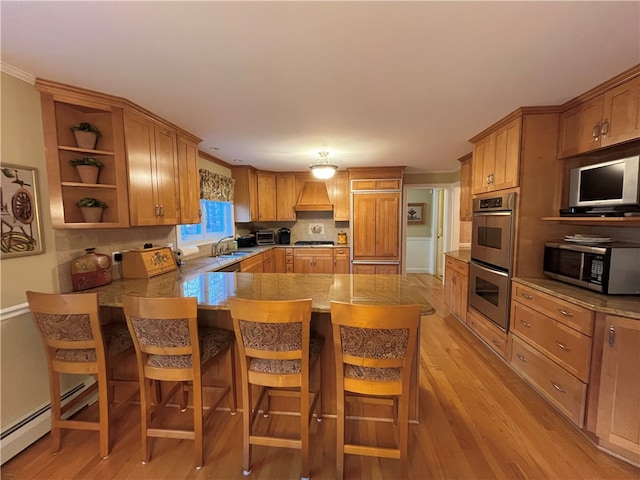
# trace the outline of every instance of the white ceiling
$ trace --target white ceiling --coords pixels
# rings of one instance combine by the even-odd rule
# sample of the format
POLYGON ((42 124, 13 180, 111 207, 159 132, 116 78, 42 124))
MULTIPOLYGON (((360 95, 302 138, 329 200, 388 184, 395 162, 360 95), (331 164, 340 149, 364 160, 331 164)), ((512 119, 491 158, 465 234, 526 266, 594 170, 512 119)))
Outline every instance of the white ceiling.
POLYGON ((242 2, 26 2, 1 1, 1 61, 35 76, 127 98, 204 139, 199 148, 231 164, 237 159, 265 170, 304 170, 318 159, 318 151, 329 150, 331 161, 342 167, 385 165, 407 165, 407 173, 457 170, 456 159, 472 150, 467 140, 520 106, 560 104, 640 62, 640 2, 478 2, 345 2, 242 2))

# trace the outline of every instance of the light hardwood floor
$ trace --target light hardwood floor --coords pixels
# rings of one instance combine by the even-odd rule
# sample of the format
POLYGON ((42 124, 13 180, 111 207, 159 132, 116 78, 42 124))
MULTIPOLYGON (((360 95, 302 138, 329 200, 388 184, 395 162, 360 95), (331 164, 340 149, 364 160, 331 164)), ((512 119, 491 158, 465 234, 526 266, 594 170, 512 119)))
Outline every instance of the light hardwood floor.
MULTIPOLYGON (((438 312, 425 319, 422 326, 420 369, 420 424, 410 426, 410 479, 640 479, 640 470, 599 450, 547 403, 444 308, 442 286, 431 276, 419 275, 427 297, 438 312)), ((57 455, 50 455, 50 437, 46 436, 3 466, 0 471, 2 479, 255 479, 299 479, 299 451, 254 446, 253 473, 244 478, 241 471, 241 413, 231 417, 228 412, 218 411, 209 422, 205 434, 205 464, 199 472, 194 469, 191 441, 160 439, 154 441, 151 462, 145 465, 140 464, 139 408, 132 404, 116 422, 112 452, 108 459, 100 460, 98 453, 98 435, 93 432, 70 431, 63 434, 62 449, 57 455)), ((326 419, 321 423, 312 422, 311 477, 318 480, 335 478, 335 419, 326 419)), ((399 471, 397 460, 345 456, 345 479, 397 479, 399 471)), ((390 425, 377 422, 359 422, 350 426, 355 435, 384 441, 393 438, 390 425)), ((295 418, 272 415, 266 420, 272 427, 284 430, 295 426, 295 418)), ((90 408, 80 414, 87 417, 95 413, 90 408)))

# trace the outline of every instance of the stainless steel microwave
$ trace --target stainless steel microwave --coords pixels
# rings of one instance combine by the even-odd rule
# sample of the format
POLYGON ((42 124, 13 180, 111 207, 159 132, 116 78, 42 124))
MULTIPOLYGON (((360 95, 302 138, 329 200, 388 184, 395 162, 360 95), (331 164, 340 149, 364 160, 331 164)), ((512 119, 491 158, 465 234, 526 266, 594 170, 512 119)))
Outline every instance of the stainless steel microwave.
POLYGON ((606 294, 617 294, 640 295, 640 244, 620 242, 615 242, 605 245, 590 245, 569 243, 561 241, 545 242, 544 261, 544 274, 554 279, 606 294))

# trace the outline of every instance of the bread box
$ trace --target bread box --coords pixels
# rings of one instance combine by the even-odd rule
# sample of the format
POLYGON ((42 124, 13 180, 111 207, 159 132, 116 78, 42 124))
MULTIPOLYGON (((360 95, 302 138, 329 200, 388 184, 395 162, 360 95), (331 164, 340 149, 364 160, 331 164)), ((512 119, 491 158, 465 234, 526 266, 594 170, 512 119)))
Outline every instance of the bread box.
POLYGON ((158 275, 176 270, 177 267, 173 253, 169 247, 155 247, 157 248, 136 249, 123 252, 122 263, 122 274, 123 278, 149 278, 158 275))

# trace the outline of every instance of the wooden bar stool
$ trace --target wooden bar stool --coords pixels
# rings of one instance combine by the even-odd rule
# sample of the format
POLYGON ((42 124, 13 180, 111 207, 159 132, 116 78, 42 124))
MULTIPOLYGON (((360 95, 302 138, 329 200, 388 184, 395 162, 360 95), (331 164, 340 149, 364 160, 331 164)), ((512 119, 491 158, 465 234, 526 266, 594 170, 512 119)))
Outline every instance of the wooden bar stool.
POLYGON ((132 340, 125 324, 100 325, 98 297, 96 293, 72 294, 52 294, 27 291, 26 296, 37 329, 42 339, 46 353, 49 377, 51 404, 51 425, 52 449, 55 454, 61 447, 61 429, 97 430, 100 434, 100 455, 104 458, 109 457, 111 440, 110 430, 112 413, 116 407, 127 404, 138 393, 137 382, 118 381, 113 378, 113 367, 128 356, 134 353, 132 340), (92 375, 97 381, 62 407, 60 380, 60 373, 92 375), (99 422, 63 419, 64 415, 97 391, 98 395, 99 415, 99 422), (119 383, 133 386, 128 396, 117 404, 111 404, 114 386, 119 383))
MULTIPOLYGON (((310 332, 311 300, 273 301, 247 300, 233 297, 229 299, 241 364, 243 401, 243 475, 251 474, 251 445, 258 445, 301 449, 301 478, 308 479, 310 470, 309 461, 309 425, 315 410, 320 422, 320 387, 310 393, 310 372, 315 366, 320 367, 319 361, 324 343, 323 338, 310 332), (296 438, 284 438, 280 436, 255 435, 254 426, 262 402, 265 417, 269 413, 269 396, 280 396, 291 397, 292 395, 300 399, 300 436, 296 438), (254 405, 252 397, 252 385, 260 386, 260 393, 254 405)), ((321 385, 319 367, 317 382, 321 385)))
POLYGON ((236 412, 235 380, 233 346, 234 338, 233 331, 217 328, 197 327, 197 301, 195 297, 179 298, 152 298, 123 295, 122 300, 127 323, 133 340, 137 358, 141 403, 141 424, 143 463, 149 462, 151 455, 150 437, 174 438, 194 440, 196 470, 203 466, 203 427, 226 394, 232 415, 236 412), (193 429, 162 428, 157 424, 167 404, 180 391, 182 391, 179 401, 182 412, 186 411, 189 389, 193 396, 193 429), (228 378, 228 385, 203 386, 202 375, 224 355, 228 378), (204 414, 203 390, 217 392, 208 410, 204 414), (160 385, 162 381, 175 383, 164 397, 160 399, 160 385), (155 409, 151 396, 153 386, 155 397, 155 409))
POLYGON ((349 454, 400 459, 400 478, 407 478, 407 459, 409 412, 409 394, 411 367, 417 341, 421 307, 417 305, 356 305, 339 302, 331 302, 331 314, 336 366, 337 436, 336 466, 339 479, 344 478, 344 455, 349 454), (345 443, 345 402, 348 395, 350 400, 359 401, 390 399, 393 406, 396 438, 396 448, 345 443))

